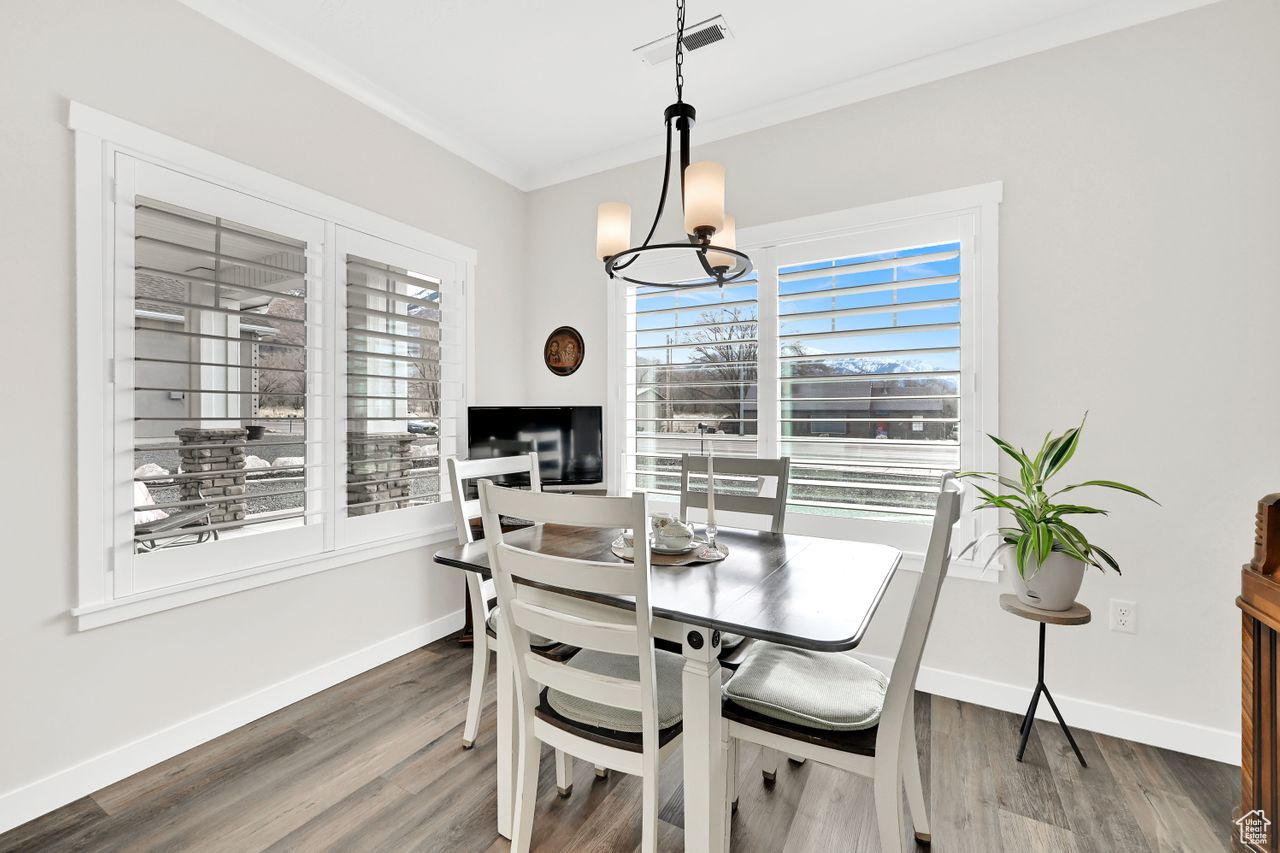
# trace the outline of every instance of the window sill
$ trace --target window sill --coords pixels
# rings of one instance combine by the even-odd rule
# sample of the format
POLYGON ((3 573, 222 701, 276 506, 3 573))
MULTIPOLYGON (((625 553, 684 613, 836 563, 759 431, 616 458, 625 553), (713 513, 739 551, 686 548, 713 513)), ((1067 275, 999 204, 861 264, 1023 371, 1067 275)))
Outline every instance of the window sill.
POLYGON ((455 541, 453 524, 439 526, 423 532, 374 543, 363 544, 320 555, 285 561, 266 566, 146 592, 119 599, 82 605, 71 610, 78 631, 84 631, 215 598, 411 550, 455 541))
MULTIPOLYGON (((956 578, 987 583, 998 583, 1002 576, 1003 569, 998 560, 994 561, 985 570, 982 563, 967 559, 958 559, 953 556, 950 563, 947 574, 947 580, 956 578)), ((903 570, 919 573, 923 570, 924 553, 904 551, 902 560, 899 567, 903 570)))

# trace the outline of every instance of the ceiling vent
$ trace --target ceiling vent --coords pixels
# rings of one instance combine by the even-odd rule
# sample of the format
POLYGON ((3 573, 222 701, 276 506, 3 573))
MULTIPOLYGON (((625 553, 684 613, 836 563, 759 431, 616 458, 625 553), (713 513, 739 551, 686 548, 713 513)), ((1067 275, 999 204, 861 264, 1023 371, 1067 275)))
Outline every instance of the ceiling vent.
MULTIPOLYGON (((732 34, 722 16, 718 15, 712 18, 685 28, 684 43, 686 52, 692 52, 731 38, 732 34)), ((676 35, 673 33, 634 49, 633 53, 647 66, 657 66, 674 60, 676 35)))

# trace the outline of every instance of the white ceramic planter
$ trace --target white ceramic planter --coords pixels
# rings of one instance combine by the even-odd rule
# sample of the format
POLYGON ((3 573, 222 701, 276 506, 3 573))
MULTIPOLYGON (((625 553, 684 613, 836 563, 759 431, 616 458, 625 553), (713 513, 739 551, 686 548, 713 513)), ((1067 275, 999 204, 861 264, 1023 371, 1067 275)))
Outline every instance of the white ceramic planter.
POLYGON ((1069 609, 1075 601, 1082 583, 1086 564, 1064 553, 1056 551, 1051 553, 1042 566, 1032 554, 1026 563, 1026 580, 1018 574, 1015 554, 1007 549, 1003 558, 1012 578, 1014 590, 1019 600, 1026 604, 1043 610, 1060 611, 1069 609))

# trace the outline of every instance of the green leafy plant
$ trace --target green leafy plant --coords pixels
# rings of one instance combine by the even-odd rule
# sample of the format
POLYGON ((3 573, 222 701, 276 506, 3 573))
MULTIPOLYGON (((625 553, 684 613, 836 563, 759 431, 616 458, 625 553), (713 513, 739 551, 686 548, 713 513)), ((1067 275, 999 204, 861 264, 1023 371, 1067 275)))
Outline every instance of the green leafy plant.
POLYGON ((1002 541, 987 563, 1005 549, 1014 550, 1019 573, 1025 580, 1028 561, 1034 555, 1039 566, 1056 550, 1105 572, 1108 567, 1120 573, 1119 564, 1109 552, 1091 543, 1085 534, 1068 521, 1070 517, 1084 515, 1108 515, 1108 510, 1086 505, 1057 501, 1058 496, 1085 487, 1099 487, 1127 492, 1157 503, 1153 498, 1135 487, 1109 480, 1090 480, 1050 491, 1049 481, 1065 467, 1077 450, 1084 425, 1083 418, 1081 424, 1056 437, 1049 433, 1035 457, 994 434, 988 437, 1018 466, 1018 480, 993 472, 962 472, 956 476, 991 482, 994 490, 974 484, 983 499, 975 509, 995 508, 1010 511, 1017 526, 1003 528, 970 544, 964 552, 974 549, 989 536, 998 536, 1002 541))

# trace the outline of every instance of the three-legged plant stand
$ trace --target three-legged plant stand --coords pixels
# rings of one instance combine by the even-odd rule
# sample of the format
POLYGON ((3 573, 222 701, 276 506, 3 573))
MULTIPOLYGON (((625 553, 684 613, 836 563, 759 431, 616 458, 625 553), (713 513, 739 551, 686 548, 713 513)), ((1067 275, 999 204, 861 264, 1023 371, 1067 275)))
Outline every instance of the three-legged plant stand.
POLYGON ((1082 767, 1088 767, 1084 757, 1045 683, 1045 641, 1047 624, 1066 625, 1079 625, 1091 622, 1091 611, 1085 606, 1077 602, 1067 611, 1053 611, 1041 610, 1023 603, 1013 594, 1002 594, 999 601, 1002 609, 1029 620, 1039 623, 1039 633, 1037 683, 1020 728, 1020 738, 1016 757, 1018 761, 1022 761, 1028 739, 1032 729, 1041 694, 1047 699, 1066 737, 1082 767))

